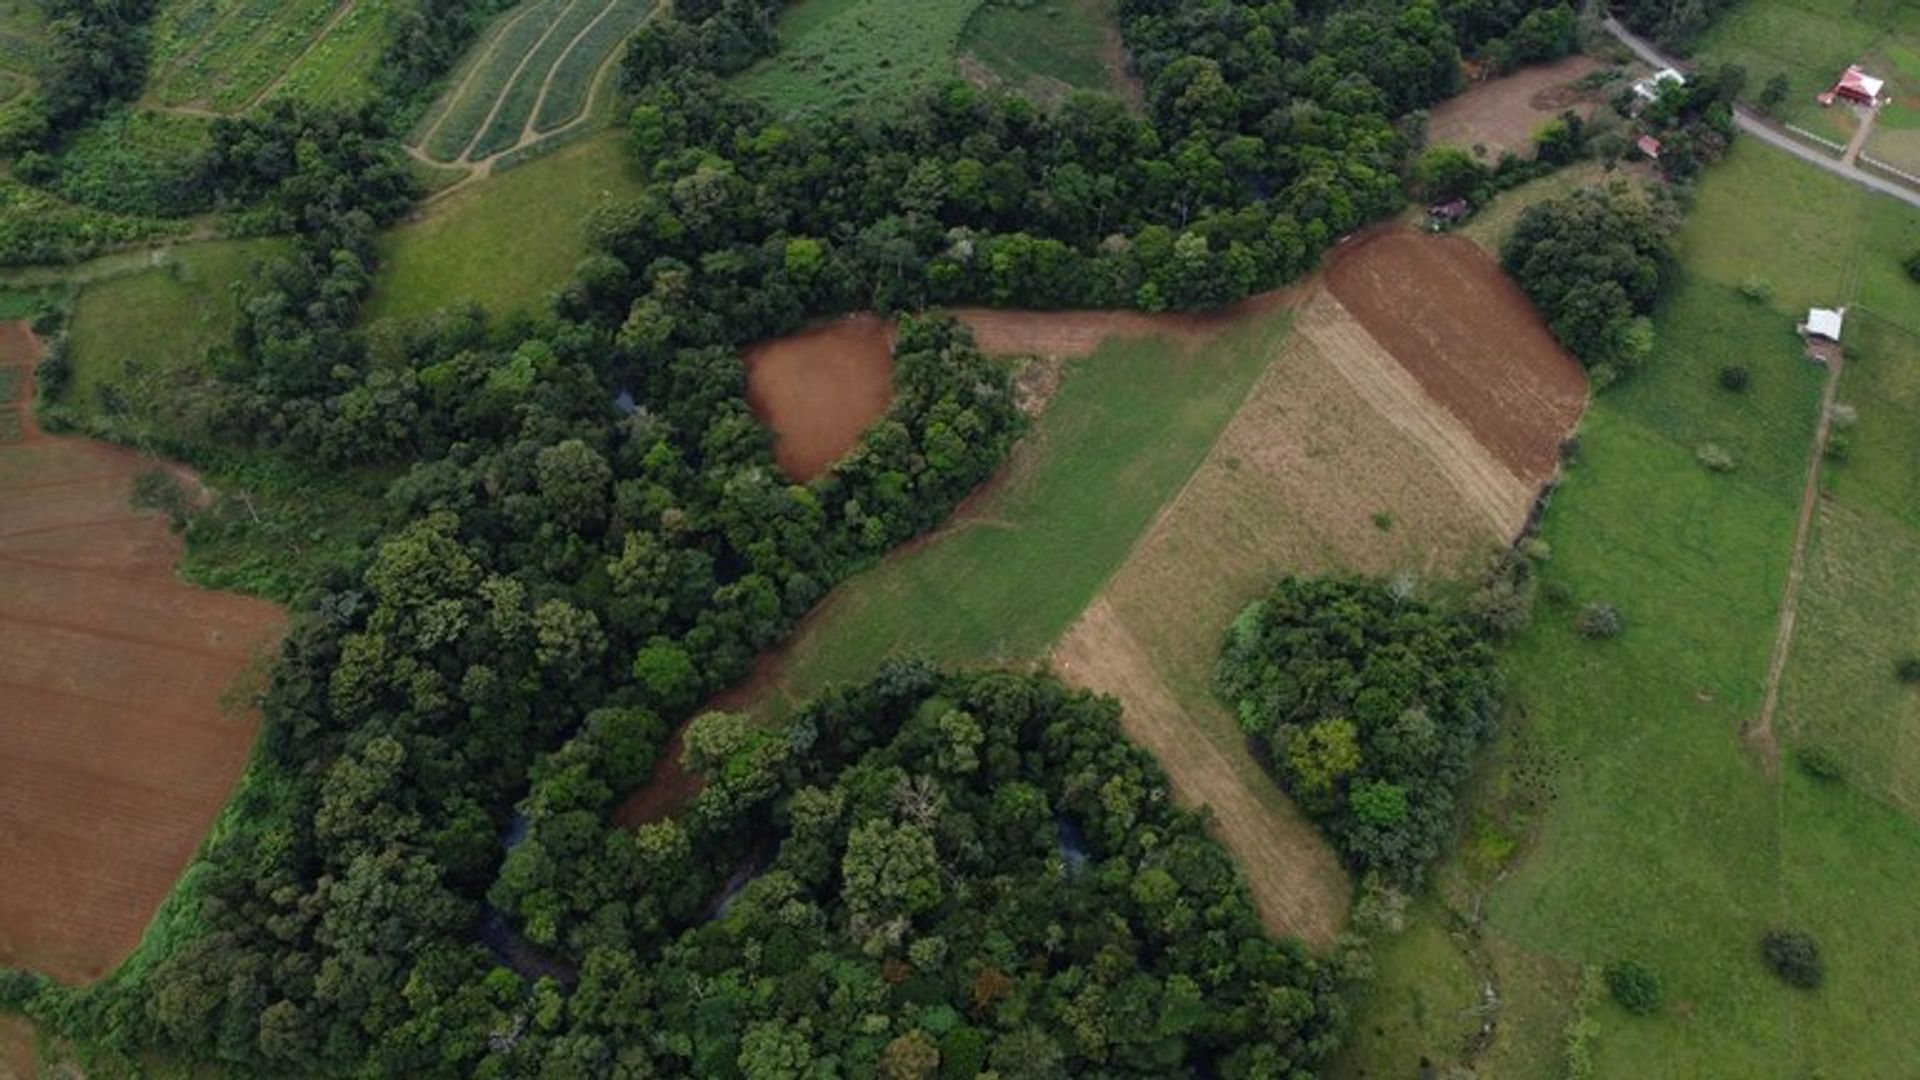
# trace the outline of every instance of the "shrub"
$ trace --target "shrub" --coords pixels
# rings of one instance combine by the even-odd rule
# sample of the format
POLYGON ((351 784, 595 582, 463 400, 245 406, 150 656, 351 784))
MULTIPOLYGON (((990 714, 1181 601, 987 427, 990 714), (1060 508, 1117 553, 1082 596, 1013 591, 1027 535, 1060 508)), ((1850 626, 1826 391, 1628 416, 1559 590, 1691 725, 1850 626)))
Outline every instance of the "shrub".
POLYGON ((1757 277, 1750 276, 1743 280, 1739 288, 1740 293, 1749 300, 1758 303, 1763 303, 1771 299, 1773 295, 1773 289, 1769 282, 1757 277))
POLYGON ((1734 469, 1735 461, 1728 451, 1714 443, 1703 443, 1696 450, 1696 458, 1700 464, 1714 472, 1726 472, 1734 469))
POLYGON ((1845 776, 1845 766, 1837 754, 1828 747, 1820 745, 1810 745, 1796 749, 1794 754, 1796 762, 1804 773, 1817 780, 1832 782, 1843 780, 1845 776))
POLYGON ((1824 452, 1826 458, 1835 462, 1844 462, 1850 459, 1852 444, 1852 437, 1845 432, 1837 431, 1831 434, 1826 445, 1824 452))
POLYGON ((1765 963, 1784 982, 1799 989, 1814 989, 1820 985, 1824 973, 1818 944, 1811 935, 1803 931, 1787 929, 1777 929, 1769 932, 1761 939, 1761 952, 1765 963))
POLYGON ((1743 365, 1728 365, 1721 368, 1718 375, 1718 384, 1725 390, 1736 393, 1745 391, 1750 383, 1750 371, 1743 365))
POLYGON ((1836 402, 1830 412, 1830 422, 1835 430, 1846 430, 1855 426, 1858 422, 1858 411, 1856 407, 1848 403, 1836 402))
POLYGON ((1394 517, 1392 513, 1384 510, 1374 512, 1371 516, 1371 521, 1375 528, 1383 532, 1391 530, 1394 524, 1394 517))
POLYGON ((1907 653, 1895 661, 1895 674, 1903 682, 1914 685, 1920 685, 1920 653, 1907 653))
POLYGON ((1617 637, 1624 628, 1623 620, 1618 610, 1609 603, 1595 601, 1585 605, 1576 618, 1575 626, 1580 635, 1590 640, 1603 640, 1617 637))
POLYGON ((1607 988, 1616 1001, 1629 1013, 1639 1016, 1650 1015, 1658 1010, 1661 1003, 1662 994, 1658 976, 1643 964, 1631 959, 1622 959, 1608 965, 1604 973, 1607 988))
POLYGON ((1758 101, 1763 110, 1771 111, 1785 101, 1790 89, 1788 78, 1784 73, 1777 73, 1768 80, 1758 97, 1758 101))
POLYGON ((1920 251, 1917 251, 1904 260, 1903 265, 1909 277, 1920 283, 1920 251))

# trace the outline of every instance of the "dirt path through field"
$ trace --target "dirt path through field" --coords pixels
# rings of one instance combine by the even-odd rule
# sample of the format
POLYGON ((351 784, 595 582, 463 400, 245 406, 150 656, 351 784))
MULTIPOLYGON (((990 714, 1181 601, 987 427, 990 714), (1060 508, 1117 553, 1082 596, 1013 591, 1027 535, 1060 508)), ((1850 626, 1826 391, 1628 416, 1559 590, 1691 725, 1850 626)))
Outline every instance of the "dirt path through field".
POLYGON ((18 440, 0 447, 0 868, 0 965, 23 965, 71 983, 99 979, 129 953, 200 843, 245 765, 258 719, 236 688, 244 674, 262 671, 285 625, 280 609, 261 601, 192 588, 172 574, 183 545, 160 518, 130 507, 133 477, 163 465, 123 448, 42 432, 33 419, 31 365, 40 348, 23 323, 0 324, 0 364, 19 372, 18 440))
POLYGON ((1841 164, 1850 167, 1855 166, 1859 157, 1869 138, 1879 114, 1878 107, 1865 108, 1865 113, 1841 157, 1841 164))
POLYGON ((1812 442, 1796 527, 1795 539, 1783 592, 1774 646, 1769 663, 1762 709, 1746 733, 1748 739, 1760 754, 1770 774, 1777 768, 1778 748, 1774 725, 1785 667, 1789 658, 1797 621, 1799 591, 1804 580, 1805 559, 1820 498, 1820 476, 1832 427, 1832 419, 1845 358, 1835 349, 1821 401, 1821 410, 1812 442))
POLYGON ((288 80, 301 63, 325 42, 342 21, 356 9, 358 0, 344 0, 300 53, 287 64, 275 78, 246 104, 241 111, 250 111, 265 101, 288 80))
MULTIPOLYGON (((543 79, 539 92, 529 112, 520 134, 515 143, 515 148, 526 145, 539 136, 534 124, 557 76, 566 59, 581 40, 613 12, 616 6, 616 0, 607 0, 599 13, 569 41, 543 79)), ((583 113, 592 100, 590 90, 589 101, 583 104, 583 113)))
POLYGON ((1217 838, 1233 852, 1248 879, 1254 903, 1270 933, 1297 936, 1319 949, 1332 945, 1344 922, 1351 886, 1335 855, 1316 830, 1282 795, 1248 752, 1228 752, 1198 732, 1201 723, 1187 711, 1157 675, 1154 660, 1131 634, 1106 598, 1097 599, 1055 648, 1051 662, 1061 677, 1074 684, 1116 697, 1123 703, 1122 726, 1129 738, 1155 755, 1166 771, 1175 796, 1183 805, 1208 809, 1217 838))
MULTIPOLYGON (((444 124, 453 111, 453 105, 463 98, 484 69, 501 42, 515 25, 529 17, 544 5, 530 2, 522 11, 502 21, 478 47, 481 51, 472 66, 456 85, 442 92, 439 101, 446 104, 433 123, 418 138, 405 144, 410 153, 414 153, 416 146, 422 149, 444 124)), ((443 166, 452 165, 458 162, 444 162, 416 153, 417 159, 443 166)))
MULTIPOLYGON (((477 161, 498 156, 492 153, 478 160, 472 156, 474 146, 491 126, 511 95, 512 89, 540 49, 559 27, 565 16, 568 7, 563 7, 554 15, 554 21, 530 46, 507 79, 487 115, 475 129, 475 135, 453 164, 472 165, 477 161)), ((516 144, 499 152, 504 153, 518 148, 520 142, 516 144)))

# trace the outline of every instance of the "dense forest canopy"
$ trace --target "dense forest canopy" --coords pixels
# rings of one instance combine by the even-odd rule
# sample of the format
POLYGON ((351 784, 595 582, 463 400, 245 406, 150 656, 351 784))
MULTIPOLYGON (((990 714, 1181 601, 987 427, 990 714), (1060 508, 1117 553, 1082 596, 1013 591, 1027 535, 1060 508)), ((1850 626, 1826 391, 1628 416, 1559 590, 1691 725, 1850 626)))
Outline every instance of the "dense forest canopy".
MULTIPOLYGON (((1123 1, 1123 33, 1147 89, 1148 115, 1085 96, 1052 111, 954 83, 887 116, 783 121, 730 96, 716 76, 776 47, 766 4, 712 0, 652 21, 630 54, 631 134, 649 189, 589 222, 594 250, 540 318, 500 322, 457 311, 376 344, 357 325, 377 257, 372 238, 415 194, 383 114, 284 104, 215 126, 207 180, 296 244, 243 287, 236 340, 214 357, 224 388, 220 428, 274 453, 396 468, 378 541, 306 598, 273 677, 258 760, 148 955, 113 981, 73 993, 10 977, 0 988, 51 1028, 130 1055, 152 1051, 261 1073, 771 1075, 808 1055, 919 1076, 983 1061, 1008 1076, 1108 1072, 1293 1075, 1313 1066, 1337 1024, 1326 976, 1302 956, 1261 939, 1225 856, 1165 806, 1157 770, 1113 733, 1109 709, 1026 680, 942 681, 909 668, 815 708, 815 728, 772 733, 712 719, 688 732, 690 762, 717 780, 686 817, 630 833, 610 827, 604 810, 705 696, 734 678, 837 581, 941 518, 1001 461, 1019 426, 1006 374, 948 321, 902 324, 894 409, 851 456, 809 486, 784 481, 746 404, 737 345, 828 313, 970 301, 1009 305, 1210 306, 1292 278, 1341 235, 1400 206, 1404 115, 1454 91, 1459 61, 1560 3, 1123 1), (578 980, 518 971, 481 943, 491 910, 578 980), (710 926, 703 906, 745 853, 771 837, 773 870, 710 926), (1062 885, 1048 845, 1059 814, 1086 834, 1090 865, 1062 885), (527 836, 504 853, 516 805, 527 836)), ((1421 824, 1390 847, 1348 849, 1388 869, 1418 863, 1441 800, 1420 773, 1385 773, 1421 824)), ((1444 783, 1475 715, 1465 691, 1424 703, 1444 739, 1429 764, 1444 783)), ((1445 622, 1407 632, 1450 642, 1445 622)))
POLYGON ((1462 616, 1438 610, 1389 583, 1363 579, 1287 579, 1237 617, 1225 640, 1216 676, 1217 687, 1250 737, 1258 741, 1289 794, 1324 828, 1350 863, 1399 885, 1414 883, 1440 848, 1451 825, 1455 792, 1467 773, 1473 751, 1491 731, 1498 681, 1487 635, 1462 616))

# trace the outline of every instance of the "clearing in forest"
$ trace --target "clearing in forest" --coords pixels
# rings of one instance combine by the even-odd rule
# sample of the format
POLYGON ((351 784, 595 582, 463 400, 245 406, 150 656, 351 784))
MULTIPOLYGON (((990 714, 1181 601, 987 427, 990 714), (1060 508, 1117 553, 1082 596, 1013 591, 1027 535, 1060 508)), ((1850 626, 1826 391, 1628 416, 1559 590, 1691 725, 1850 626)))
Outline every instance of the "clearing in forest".
POLYGON ((1120 29, 1117 0, 1033 0, 1023 3, 982 3, 965 25, 958 61, 963 76, 982 85, 1008 85, 1036 101, 1057 102, 1078 89, 1115 93, 1137 106, 1145 94, 1130 66, 1120 29))
POLYGON ((893 0, 810 0, 787 6, 778 18, 779 51, 731 81, 744 96, 763 102, 780 115, 813 112, 836 115, 895 106, 953 73, 963 33, 981 0, 919 0, 907 5, 893 0))
POLYGON ((500 14, 451 75, 442 94, 415 127, 408 141, 410 152, 422 162, 481 167, 574 130, 591 119, 593 102, 605 96, 616 73, 616 57, 622 45, 654 10, 656 0, 527 0, 500 14))
POLYGON ((876 315, 862 313, 749 347, 741 354, 746 371, 748 403, 759 420, 775 434, 774 458, 789 478, 804 484, 852 449, 868 426, 885 414, 892 397, 893 323, 876 315))
POLYGON ((147 100, 150 104, 188 112, 224 115, 238 114, 274 96, 292 95, 308 100, 354 106, 370 100, 375 90, 370 75, 376 71, 392 20, 401 5, 395 0, 164 0, 154 20, 147 100))
POLYGON ((44 16, 39 3, 28 0, 7 0, 0 8, 0 104, 10 101, 37 83, 43 71, 47 50, 44 16))
POLYGON ((0 365, 19 437, 0 446, 0 718, 0 918, 0 966, 24 966, 72 983, 100 978, 129 954, 224 805, 248 758, 257 719, 235 688, 237 679, 263 665, 284 626, 281 610, 261 601, 191 588, 172 575, 182 547, 162 518, 130 508, 132 479, 157 465, 133 452, 87 440, 42 435, 32 422, 30 366, 39 350, 23 323, 0 324, 0 365))
POLYGON ((1452 146, 1471 151, 1489 167, 1505 152, 1527 153, 1539 128, 1569 109, 1584 118, 1591 115, 1602 97, 1624 84, 1614 83, 1609 91, 1588 92, 1576 85, 1581 78, 1602 67, 1599 61, 1581 53, 1551 62, 1529 66, 1505 76, 1489 80, 1432 107, 1426 132, 1430 144, 1452 146))

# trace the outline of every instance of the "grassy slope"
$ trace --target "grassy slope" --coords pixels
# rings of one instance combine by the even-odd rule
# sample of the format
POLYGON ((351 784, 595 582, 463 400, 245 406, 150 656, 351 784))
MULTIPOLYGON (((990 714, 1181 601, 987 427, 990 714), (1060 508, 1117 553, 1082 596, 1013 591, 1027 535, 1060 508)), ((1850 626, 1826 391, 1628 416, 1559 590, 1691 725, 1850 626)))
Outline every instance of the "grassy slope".
POLYGON ((953 73, 952 63, 965 25, 981 0, 918 0, 911 4, 896 4, 886 0, 808 0, 785 9, 778 26, 782 47, 778 54, 735 78, 734 85, 744 94, 783 112, 858 110, 899 101, 921 86, 953 73))
MULTIPOLYGON (((1538 1059, 1514 1050, 1555 1045, 1567 1012, 1533 1011, 1515 987, 1531 957, 1572 965, 1636 956, 1660 971, 1670 1003, 1659 1017, 1640 1021, 1602 1004, 1597 1076, 1898 1076, 1911 1062, 1893 1017, 1919 1011, 1920 949, 1911 948, 1911 897, 1920 891, 1920 831, 1913 822, 1847 789, 1814 788, 1790 769, 1772 782, 1738 733, 1758 709, 1793 532, 1800 472, 1818 404, 1819 375, 1800 362, 1790 327, 1795 308, 1841 281, 1859 281, 1858 263, 1885 255, 1866 196, 1761 147, 1744 144, 1705 180, 1683 237, 1685 281, 1659 317, 1660 348, 1652 370, 1596 402, 1583 436, 1583 458, 1557 496, 1542 531, 1554 552, 1546 577, 1572 599, 1542 606, 1536 625, 1506 657, 1511 683, 1528 720, 1504 741, 1483 782, 1482 812, 1494 812, 1523 774, 1553 795, 1518 859, 1484 890, 1487 942, 1513 1004, 1502 1015, 1501 1037, 1481 1063, 1481 1076, 1539 1076, 1538 1059), (1828 987, 1812 998, 1780 988, 1755 960, 1757 934, 1781 920, 1811 926, 1827 947, 1835 971, 1828 987), (1617 642, 1586 643, 1570 627, 1575 604, 1603 598, 1620 606, 1630 629, 1617 642), (1694 447, 1708 438, 1732 449, 1740 466, 1721 477, 1694 462, 1694 447), (1754 387, 1739 397, 1713 387, 1717 367, 1733 361, 1753 369, 1754 387), (1772 280, 1779 295, 1769 308, 1741 299, 1732 286, 1751 275, 1772 280)), ((1413 995, 1449 1001, 1458 970, 1419 961, 1417 945, 1394 945, 1384 952, 1385 985, 1341 1071, 1348 1076, 1410 1069, 1423 1053, 1443 1062, 1458 1052, 1463 1028, 1458 1017, 1401 1031, 1377 1020, 1413 995)), ((1442 876, 1455 883, 1492 878, 1466 852, 1442 876)), ((1808 673, 1825 695, 1846 692, 1845 672, 1808 673)))
POLYGON ((1003 3, 982 4, 967 23, 959 47, 1011 86, 1028 89, 1045 96, 1067 89, 1112 90, 1114 74, 1108 70, 1104 53, 1117 5, 1111 0, 1039 0, 1026 7, 1003 3))
MULTIPOLYGON (((1886 41, 1912 43, 1920 40, 1920 9, 1905 0, 1744 0, 1718 19, 1697 45, 1696 58, 1708 62, 1733 62, 1745 66, 1749 73, 1749 93, 1755 93, 1776 74, 1787 74, 1792 89, 1780 111, 1785 118, 1813 126, 1822 111, 1813 96, 1830 88, 1849 64, 1868 60, 1874 47, 1886 41)), ((1875 72, 1889 78, 1897 72, 1875 72)))
POLYGON ((637 195, 640 184, 621 134, 611 131, 491 177, 432 206, 423 219, 390 230, 380 243, 382 265, 368 309, 369 318, 423 315, 472 299, 496 314, 537 309, 547 291, 563 283, 585 251, 584 224, 594 208, 606 201, 637 195))
POLYGON ((950 663, 1027 663, 1041 658, 1121 563, 1140 534, 1198 465, 1271 354, 1272 339, 1285 326, 1283 314, 1234 331, 1194 356, 1182 358, 1176 348, 1154 339, 1115 342, 1069 367, 1065 382, 1016 457, 1009 475, 958 526, 852 580, 797 637, 780 665, 779 690, 799 700, 830 681, 856 679, 889 654, 918 648, 950 663))
POLYGON ((151 99, 167 105, 200 104, 222 112, 238 112, 285 77, 278 90, 312 99, 351 105, 366 101, 372 89, 367 77, 376 61, 396 0, 359 0, 337 23, 332 21, 340 6, 337 0, 166 0, 153 23, 154 50, 148 92, 151 99))

